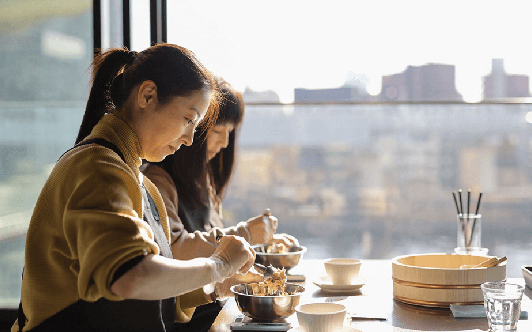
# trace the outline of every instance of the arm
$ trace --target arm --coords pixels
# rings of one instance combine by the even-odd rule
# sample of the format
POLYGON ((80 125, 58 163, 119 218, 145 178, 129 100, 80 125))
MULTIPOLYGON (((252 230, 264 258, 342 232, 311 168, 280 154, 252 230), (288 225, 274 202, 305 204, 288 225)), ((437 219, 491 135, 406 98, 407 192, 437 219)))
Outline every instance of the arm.
POLYGON ((254 252, 243 239, 236 237, 224 237, 217 250, 211 257, 184 262, 158 256, 159 248, 153 239, 153 232, 147 223, 138 216, 142 214, 142 195, 135 174, 114 154, 99 155, 96 151, 89 162, 87 158, 73 159, 71 180, 61 190, 62 198, 66 203, 62 223, 68 248, 63 248, 63 256, 71 260, 70 268, 77 276, 78 293, 81 299, 88 301, 95 301, 102 297, 112 300, 121 300, 125 298, 149 299, 160 298, 168 298, 189 292, 213 282, 219 282, 239 271, 245 272, 253 264, 254 252), (113 283, 113 277, 118 268, 133 258, 145 254, 145 259, 128 271, 113 283))
POLYGON ((155 300, 174 296, 178 296, 190 291, 200 288, 205 285, 211 283, 214 273, 214 262, 208 258, 200 258, 188 261, 181 261, 170 259, 157 255, 150 254, 144 257, 144 259, 112 284, 111 291, 115 294, 126 299, 155 300))
POLYGON ((248 271, 253 265, 255 258, 255 253, 243 238, 231 236, 225 236, 212 256, 208 258, 198 258, 187 261, 181 261, 167 258, 156 255, 148 255, 138 264, 113 283, 111 290, 115 295, 128 299, 152 300, 166 298, 183 294, 199 288, 207 284, 221 282, 237 272, 243 273, 248 271))

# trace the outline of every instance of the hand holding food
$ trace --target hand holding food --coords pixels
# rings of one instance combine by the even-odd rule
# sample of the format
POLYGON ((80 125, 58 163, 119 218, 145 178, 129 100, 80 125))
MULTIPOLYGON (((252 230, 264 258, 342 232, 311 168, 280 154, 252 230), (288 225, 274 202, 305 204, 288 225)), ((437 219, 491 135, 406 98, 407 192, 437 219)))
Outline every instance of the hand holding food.
POLYGON ((255 251, 250 246, 242 237, 230 235, 226 235, 219 240, 219 244, 214 253, 210 258, 214 263, 214 268, 212 282, 221 282, 227 278, 232 276, 236 273, 246 273, 253 265, 255 258, 255 251))
POLYGON ((247 273, 243 274, 236 274, 226 279, 222 282, 215 285, 215 292, 218 298, 223 299, 233 295, 232 291, 230 289, 233 285, 244 284, 259 282, 263 281, 264 279, 263 275, 258 271, 252 267, 247 273))
POLYGON ((272 277, 268 278, 265 277, 263 282, 259 282, 256 284, 252 284, 253 290, 253 295, 265 296, 284 295, 289 295, 285 290, 285 283, 287 279, 285 269, 276 270, 272 277))
MULTIPOLYGON (((299 243, 297 239, 293 236, 285 233, 282 233, 278 234, 274 234, 271 243, 275 246, 282 246, 286 248, 294 247, 298 247, 299 243)), ((283 252, 285 251, 280 251, 283 252)))
POLYGON ((278 220, 276 217, 272 216, 268 208, 262 215, 252 218, 246 221, 248 229, 251 235, 251 240, 252 244, 257 244, 270 243, 272 240, 277 228, 278 224, 278 220))

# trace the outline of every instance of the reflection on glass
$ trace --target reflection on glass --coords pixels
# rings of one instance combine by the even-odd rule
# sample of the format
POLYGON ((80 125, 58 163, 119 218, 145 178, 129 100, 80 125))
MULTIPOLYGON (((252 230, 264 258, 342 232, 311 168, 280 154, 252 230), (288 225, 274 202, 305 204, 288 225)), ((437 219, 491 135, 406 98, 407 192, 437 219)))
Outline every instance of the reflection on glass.
POLYGON ((52 7, 46 2, 3 1, 0 5, 2 20, 0 24, 0 117, 0 267, 0 308, 17 307, 19 302, 24 252, 25 234, 33 208, 51 167, 63 152, 73 145, 81 120, 88 91, 89 65, 92 58, 92 17, 90 1, 66 1, 52 7))
POLYGON ((248 105, 243 126, 240 133, 238 166, 224 205, 224 211, 239 221, 269 206, 280 221, 280 230, 295 235, 308 249, 309 256, 324 257, 391 258, 397 255, 434 252, 452 253, 456 243, 456 212, 451 192, 461 187, 483 192, 482 246, 489 248, 490 255, 508 256, 508 277, 521 277, 520 266, 526 263, 531 246, 528 236, 532 230, 530 219, 532 196, 532 126, 524 120, 532 108, 530 104, 462 104, 356 105, 294 105, 291 113, 284 112, 284 106, 248 105))

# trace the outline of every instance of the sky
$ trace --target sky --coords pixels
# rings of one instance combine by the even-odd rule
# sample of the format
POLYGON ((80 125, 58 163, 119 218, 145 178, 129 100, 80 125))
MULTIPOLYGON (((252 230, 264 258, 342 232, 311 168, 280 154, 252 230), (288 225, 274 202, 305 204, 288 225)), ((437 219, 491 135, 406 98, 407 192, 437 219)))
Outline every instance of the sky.
MULTIPOLYGON (((409 65, 417 66, 429 63, 451 64, 456 66, 456 86, 466 102, 480 101, 482 95, 481 78, 491 72, 491 59, 503 58, 507 73, 532 75, 532 48, 530 44, 532 1, 526 0, 484 1, 474 0, 447 1, 425 0, 373 0, 369 1, 347 0, 307 1, 295 0, 169 0, 167 4, 168 20, 168 42, 183 46, 193 51, 204 65, 216 74, 223 77, 236 88, 242 91, 247 87, 257 91, 270 90, 277 92, 282 102, 293 103, 295 87, 313 89, 339 87, 355 74, 365 83, 370 94, 375 95, 380 92, 382 76, 402 72, 409 65)), ((148 1, 132 0, 132 23, 149 21, 148 1)), ((132 49, 139 50, 149 47, 149 30, 133 28, 132 49)))

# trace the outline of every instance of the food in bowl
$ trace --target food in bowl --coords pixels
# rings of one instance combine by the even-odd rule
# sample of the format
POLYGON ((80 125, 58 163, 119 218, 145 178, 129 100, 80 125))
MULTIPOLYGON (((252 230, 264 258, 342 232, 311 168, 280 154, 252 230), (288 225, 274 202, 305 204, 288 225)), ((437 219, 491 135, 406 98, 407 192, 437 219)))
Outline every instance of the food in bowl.
POLYGON ((306 252, 306 247, 302 246, 297 246, 281 248, 272 244, 261 244, 259 245, 254 245, 253 248, 256 253, 256 262, 266 266, 272 265, 274 267, 280 269, 284 268, 287 271, 296 266, 299 262, 302 257, 303 253, 306 252))
POLYGON ((273 254, 278 254, 285 253, 289 252, 289 247, 287 246, 283 243, 273 243, 266 248, 266 253, 273 254))
POLYGON ((284 269, 275 270, 274 274, 271 278, 267 278, 262 282, 257 283, 252 285, 253 289, 253 294, 260 296, 268 296, 287 295, 291 295, 286 290, 285 284, 287 279, 286 274, 284 269))

